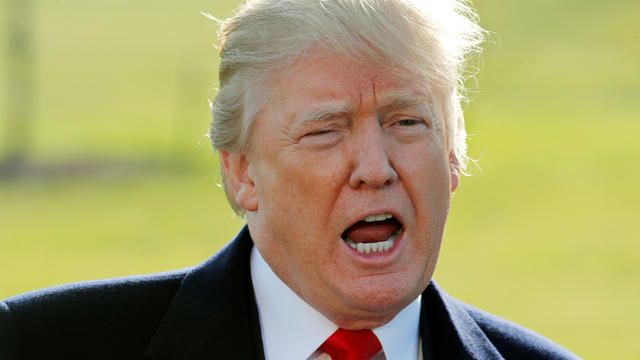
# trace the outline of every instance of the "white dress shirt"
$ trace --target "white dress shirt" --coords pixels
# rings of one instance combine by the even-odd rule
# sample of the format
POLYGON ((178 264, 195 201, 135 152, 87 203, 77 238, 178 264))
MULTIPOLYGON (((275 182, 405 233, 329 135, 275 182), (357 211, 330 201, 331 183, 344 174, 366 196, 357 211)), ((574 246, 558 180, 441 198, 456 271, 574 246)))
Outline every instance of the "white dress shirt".
MULTIPOLYGON (((262 338, 266 360, 311 360, 330 359, 328 355, 323 353, 319 348, 324 341, 338 329, 336 325, 300 298, 275 274, 254 245, 251 253, 250 266, 252 280, 259 314, 262 338)), ((419 332, 420 296, 398 314, 388 323, 372 330, 382 344, 382 349, 372 360, 422 360, 419 332)))

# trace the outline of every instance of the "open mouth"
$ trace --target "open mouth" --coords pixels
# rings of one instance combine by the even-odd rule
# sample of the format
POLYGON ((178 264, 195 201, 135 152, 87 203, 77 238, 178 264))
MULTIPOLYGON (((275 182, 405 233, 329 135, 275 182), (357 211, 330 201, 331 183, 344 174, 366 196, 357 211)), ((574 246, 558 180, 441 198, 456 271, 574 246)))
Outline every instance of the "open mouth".
POLYGON ((396 219, 393 215, 386 213, 381 213, 367 216, 351 226, 344 231, 341 236, 344 242, 355 250, 363 254, 368 254, 384 252, 390 250, 401 233, 403 229, 402 223, 396 219))

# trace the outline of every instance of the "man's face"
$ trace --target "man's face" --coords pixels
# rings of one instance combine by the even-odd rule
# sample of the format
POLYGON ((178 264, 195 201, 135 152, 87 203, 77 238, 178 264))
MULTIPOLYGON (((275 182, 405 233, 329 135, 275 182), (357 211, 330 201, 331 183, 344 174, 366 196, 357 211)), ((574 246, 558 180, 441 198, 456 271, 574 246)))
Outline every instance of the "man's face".
POLYGON ((267 101, 256 119, 250 137, 250 148, 245 155, 222 156, 238 202, 248 211, 249 230, 259 251, 277 275, 304 300, 340 326, 346 328, 370 328, 387 322, 421 293, 432 276, 436 263, 449 206, 452 183, 457 183, 457 175, 451 170, 443 122, 432 115, 426 95, 417 90, 412 81, 366 70, 361 65, 338 58, 306 56, 269 83, 267 101))

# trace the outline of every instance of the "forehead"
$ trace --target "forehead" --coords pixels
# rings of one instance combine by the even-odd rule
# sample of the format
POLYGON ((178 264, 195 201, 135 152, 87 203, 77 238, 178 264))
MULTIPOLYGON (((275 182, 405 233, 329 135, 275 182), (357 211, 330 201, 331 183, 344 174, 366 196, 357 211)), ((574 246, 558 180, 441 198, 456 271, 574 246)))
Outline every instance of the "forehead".
POLYGON ((339 56, 322 54, 315 51, 300 58, 291 66, 276 73, 271 82, 268 103, 298 107, 312 106, 314 104, 344 108, 346 110, 355 111, 363 105, 372 105, 376 107, 384 107, 392 104, 405 106, 414 105, 418 103, 427 104, 431 101, 428 91, 420 86, 422 82, 414 75, 406 71, 400 71, 387 64, 380 64, 356 61, 339 56))

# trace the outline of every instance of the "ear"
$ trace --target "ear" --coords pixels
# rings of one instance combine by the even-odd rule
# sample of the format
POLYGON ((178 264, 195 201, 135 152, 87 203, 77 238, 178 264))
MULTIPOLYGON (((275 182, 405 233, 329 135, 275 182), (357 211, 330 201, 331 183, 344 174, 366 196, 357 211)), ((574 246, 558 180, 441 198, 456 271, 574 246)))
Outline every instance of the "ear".
POLYGON ((454 192, 458 186, 460 181, 460 168, 459 163, 456 156, 452 153, 450 153, 449 158, 449 164, 451 179, 451 192, 454 192))
POLYGON ((247 158, 244 154, 231 152, 219 150, 221 165, 224 169, 226 183, 228 193, 234 198, 237 204, 247 212, 257 211, 258 207, 258 201, 255 184, 249 173, 249 162, 247 158))

